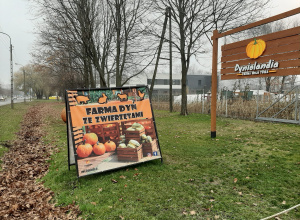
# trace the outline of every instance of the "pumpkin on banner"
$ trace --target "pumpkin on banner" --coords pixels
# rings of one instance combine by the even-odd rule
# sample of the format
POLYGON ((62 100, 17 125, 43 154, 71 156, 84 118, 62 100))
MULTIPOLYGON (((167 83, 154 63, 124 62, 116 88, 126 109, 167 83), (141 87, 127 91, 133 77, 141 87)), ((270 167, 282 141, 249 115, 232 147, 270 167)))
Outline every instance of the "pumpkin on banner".
POLYGON ((81 144, 77 147, 76 152, 79 157, 84 158, 89 157, 93 150, 92 145, 91 145, 88 143, 84 143, 82 144, 81 144))

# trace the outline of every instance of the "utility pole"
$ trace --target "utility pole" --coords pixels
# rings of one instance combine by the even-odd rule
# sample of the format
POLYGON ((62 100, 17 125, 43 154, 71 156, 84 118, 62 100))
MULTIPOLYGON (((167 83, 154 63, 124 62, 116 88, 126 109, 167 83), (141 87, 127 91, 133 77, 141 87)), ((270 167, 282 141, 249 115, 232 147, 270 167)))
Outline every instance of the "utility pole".
POLYGON ((26 101, 26 90, 25 77, 25 71, 23 66, 24 81, 24 104, 26 101))
POLYGON ((169 82, 170 80, 169 85, 170 89, 169 93, 170 97, 169 104, 170 112, 174 111, 173 110, 173 103, 172 86, 173 82, 172 77, 172 37, 171 20, 171 7, 168 8, 169 22, 169 57, 169 82))
POLYGON ((15 108, 14 107, 13 98, 13 63, 12 52, 12 48, 11 39, 10 42, 10 62, 11 78, 11 109, 15 108))
POLYGON ((158 50, 158 51, 155 67, 154 72, 151 83, 149 94, 150 98, 152 97, 152 94, 154 86, 156 76, 158 67, 159 60, 160 58, 160 54, 162 49, 162 45, 164 40, 164 37, 166 29, 168 17, 168 9, 166 9, 165 16, 165 20, 164 20, 162 32, 159 45, 158 50))
POLYGON ((13 102, 13 65, 12 50, 11 37, 7 34, 3 32, 0 32, 0 33, 5 35, 9 37, 10 43, 10 63, 11 79, 11 109, 15 108, 14 107, 13 102))

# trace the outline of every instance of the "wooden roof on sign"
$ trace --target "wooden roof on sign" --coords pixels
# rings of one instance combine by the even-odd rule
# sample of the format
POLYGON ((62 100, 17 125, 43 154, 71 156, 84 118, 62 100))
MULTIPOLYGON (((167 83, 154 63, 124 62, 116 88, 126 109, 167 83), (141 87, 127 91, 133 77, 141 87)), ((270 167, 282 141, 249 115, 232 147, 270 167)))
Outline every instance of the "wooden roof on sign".
POLYGON ((252 59, 247 56, 246 51, 247 44, 254 40, 253 38, 225 45, 222 46, 221 71, 221 80, 234 79, 251 78, 264 77, 275 76, 296 75, 300 74, 300 26, 297 27, 278 32, 260 36, 254 38, 264 40, 266 43, 266 48, 264 52, 261 56, 256 59, 252 59), (242 66, 256 63, 260 64, 270 62, 268 61, 273 60, 279 63, 279 67, 268 73, 251 75, 249 70, 250 75, 239 75, 235 70, 236 65, 242 66))

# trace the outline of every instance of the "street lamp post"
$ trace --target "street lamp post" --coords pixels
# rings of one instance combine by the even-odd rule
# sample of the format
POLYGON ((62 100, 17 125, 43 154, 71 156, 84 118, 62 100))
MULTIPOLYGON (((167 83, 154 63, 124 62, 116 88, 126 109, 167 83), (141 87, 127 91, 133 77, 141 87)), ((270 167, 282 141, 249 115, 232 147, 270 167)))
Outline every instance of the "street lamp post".
POLYGON ((0 32, 0 33, 5 35, 9 37, 10 43, 10 62, 11 78, 11 109, 15 108, 14 107, 13 100, 13 63, 12 54, 12 50, 11 37, 7 34, 3 32, 0 32))

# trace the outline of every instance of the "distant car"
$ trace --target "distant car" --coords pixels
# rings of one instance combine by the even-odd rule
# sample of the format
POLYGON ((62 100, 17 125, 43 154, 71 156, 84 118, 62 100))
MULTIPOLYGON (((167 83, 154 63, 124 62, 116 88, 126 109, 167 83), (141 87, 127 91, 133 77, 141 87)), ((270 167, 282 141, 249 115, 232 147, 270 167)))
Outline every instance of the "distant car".
POLYGON ((7 99, 5 97, 1 96, 0 97, 0 101, 5 101, 7 99))

